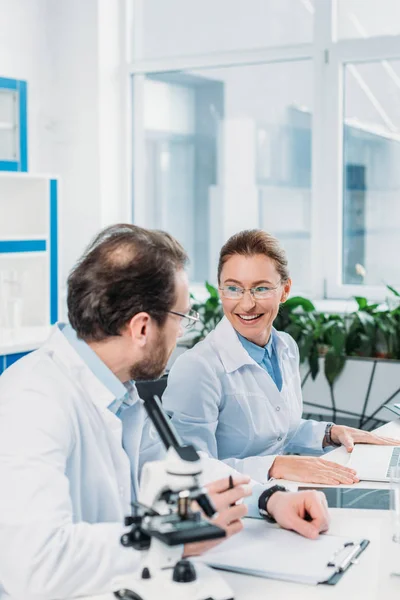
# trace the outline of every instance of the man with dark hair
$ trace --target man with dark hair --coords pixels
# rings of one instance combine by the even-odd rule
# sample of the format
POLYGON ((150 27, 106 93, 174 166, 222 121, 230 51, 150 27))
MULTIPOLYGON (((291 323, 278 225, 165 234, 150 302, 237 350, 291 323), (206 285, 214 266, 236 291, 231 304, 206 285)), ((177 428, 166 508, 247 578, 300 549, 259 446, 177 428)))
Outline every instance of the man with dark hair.
MULTIPOLYGON (((190 309, 187 276, 184 269, 188 257, 179 243, 167 234, 130 225, 116 225, 106 229, 98 235, 68 277, 68 312, 70 324, 56 324, 48 341, 39 349, 14 364, 0 377, 0 598, 49 600, 109 591, 114 577, 131 573, 138 564, 138 553, 120 545, 124 516, 130 512, 130 501, 136 497, 141 469, 145 462, 161 458, 164 452, 136 391, 134 380, 159 378, 185 325, 197 321, 197 316, 190 309)), ((310 492, 293 494, 280 492, 264 497, 263 508, 281 524, 312 537, 327 528, 327 511, 321 495, 310 492), (313 523, 302 520, 307 512, 313 523)), ((250 479, 235 473, 234 488, 227 491, 229 479, 210 484, 209 491, 219 512, 215 520, 230 535, 242 529, 241 518, 247 511, 246 503, 234 505, 251 492, 242 485, 250 479)), ((204 551, 209 543, 186 546, 185 554, 204 551)), ((209 481, 214 473, 211 460, 206 462, 209 481)))

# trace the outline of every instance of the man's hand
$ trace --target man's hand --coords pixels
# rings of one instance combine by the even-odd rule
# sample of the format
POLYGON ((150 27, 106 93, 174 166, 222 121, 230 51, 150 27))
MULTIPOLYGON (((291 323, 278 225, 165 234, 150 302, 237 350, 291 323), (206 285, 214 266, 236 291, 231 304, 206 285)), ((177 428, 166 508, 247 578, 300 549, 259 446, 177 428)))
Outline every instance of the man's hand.
POLYGON ((352 452, 354 448, 354 444, 357 443, 393 446, 400 446, 400 440, 381 436, 373 433, 350 427, 337 425, 334 425, 331 429, 331 438, 334 443, 343 445, 348 452, 352 452))
POLYGON ((277 456, 274 461, 269 471, 269 476, 278 479, 283 479, 311 483, 318 483, 330 485, 344 484, 351 485, 359 481, 355 470, 346 467, 333 462, 326 461, 318 457, 296 456, 277 456))
POLYGON ((272 515, 281 527, 292 530, 310 539, 316 539, 320 533, 328 530, 329 524, 329 518, 327 502, 324 494, 315 490, 314 490, 293 493, 289 492, 276 492, 268 499, 267 506, 268 513, 272 515))
POLYGON ((198 555, 214 547, 227 538, 237 533, 242 530, 243 526, 241 519, 247 514, 248 510, 246 505, 242 503, 238 504, 235 503, 252 494, 250 486, 245 486, 250 482, 250 478, 246 476, 234 475, 233 480, 234 487, 229 490, 229 478, 225 478, 212 483, 206 486, 211 499, 218 513, 211 520, 212 523, 224 529, 227 537, 209 541, 190 543, 185 545, 184 556, 189 556, 198 555))

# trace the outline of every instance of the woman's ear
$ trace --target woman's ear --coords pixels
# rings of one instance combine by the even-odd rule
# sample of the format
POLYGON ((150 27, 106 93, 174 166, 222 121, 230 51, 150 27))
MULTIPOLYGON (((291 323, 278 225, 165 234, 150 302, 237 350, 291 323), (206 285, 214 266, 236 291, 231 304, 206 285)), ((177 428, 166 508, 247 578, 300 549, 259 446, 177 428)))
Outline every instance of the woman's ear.
POLYGON ((292 282, 292 281, 289 277, 284 283, 281 297, 280 302, 283 303, 288 299, 290 293, 292 282))

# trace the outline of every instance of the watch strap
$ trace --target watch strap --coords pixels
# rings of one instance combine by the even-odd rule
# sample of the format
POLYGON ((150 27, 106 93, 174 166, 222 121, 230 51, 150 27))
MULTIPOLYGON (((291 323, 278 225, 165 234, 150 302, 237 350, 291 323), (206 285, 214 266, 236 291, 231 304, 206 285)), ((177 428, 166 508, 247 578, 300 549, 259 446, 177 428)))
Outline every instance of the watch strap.
POLYGON ((342 444, 337 444, 332 440, 331 436, 331 432, 332 428, 335 424, 336 423, 331 422, 326 424, 325 433, 324 439, 326 447, 327 446, 339 447, 342 444))
POLYGON ((275 493, 279 491, 287 492, 288 491, 284 486, 276 484, 270 487, 263 491, 259 497, 258 504, 259 512, 260 516, 270 523, 276 523, 275 519, 267 510, 267 503, 270 497, 275 493))

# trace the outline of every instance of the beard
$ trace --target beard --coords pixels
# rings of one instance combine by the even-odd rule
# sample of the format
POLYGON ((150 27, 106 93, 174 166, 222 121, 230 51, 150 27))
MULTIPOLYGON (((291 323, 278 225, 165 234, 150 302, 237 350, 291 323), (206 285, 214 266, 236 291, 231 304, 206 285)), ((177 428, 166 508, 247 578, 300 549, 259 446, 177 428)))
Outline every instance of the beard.
POLYGON ((131 367, 130 372, 130 378, 136 381, 145 381, 158 379, 163 375, 171 352, 168 351, 165 337, 160 335, 159 339, 156 340, 149 349, 147 354, 142 360, 131 367))

